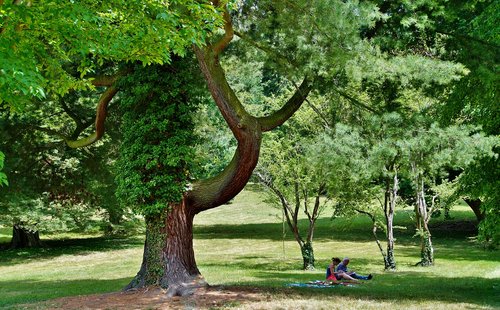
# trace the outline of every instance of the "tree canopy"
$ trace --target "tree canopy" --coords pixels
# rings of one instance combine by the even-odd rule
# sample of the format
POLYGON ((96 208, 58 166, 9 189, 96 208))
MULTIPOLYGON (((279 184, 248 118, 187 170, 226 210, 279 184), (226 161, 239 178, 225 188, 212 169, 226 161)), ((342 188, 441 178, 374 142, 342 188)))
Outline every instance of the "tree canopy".
MULTIPOLYGON (((270 149, 264 163, 283 195, 302 195, 307 205, 310 196, 289 185, 294 182, 313 193, 317 203, 322 195, 336 197, 338 204, 365 204, 368 197, 392 190, 395 204, 398 184, 388 182, 402 174, 414 184, 416 215, 425 217, 427 189, 442 181, 445 168, 462 170, 475 161, 481 135, 474 126, 481 118, 491 134, 497 134, 484 115, 493 115, 496 77, 485 65, 487 56, 477 63, 466 60, 480 52, 479 46, 469 50, 457 29, 468 32, 466 37, 481 46, 496 44, 494 34, 477 35, 478 23, 494 24, 498 6, 491 1, 471 1, 450 9, 445 1, 434 0, 412 1, 299 0, 191 1, 187 0, 109 1, 0 1, 0 113, 8 117, 12 127, 30 126, 37 130, 25 134, 37 144, 57 145, 62 151, 44 150, 43 158, 51 157, 57 164, 55 169, 77 171, 85 181, 77 186, 92 188, 92 176, 81 172, 80 160, 88 157, 69 149, 86 147, 105 137, 104 122, 110 112, 118 111, 121 136, 112 142, 120 145, 120 157, 110 149, 110 167, 116 167, 116 190, 122 204, 145 216, 146 236, 142 266, 129 288, 157 284, 167 287, 172 295, 185 293, 185 283, 196 285, 205 282, 196 266, 192 240, 194 215, 227 203, 245 187, 258 163, 262 146, 270 149), (475 92, 471 100, 459 101, 462 82, 469 86, 478 82, 486 93, 475 92), (462 122, 462 117, 475 108, 483 95, 489 98, 477 113, 462 122), (95 120, 87 111, 94 95, 98 96, 95 120), (310 108, 305 114, 293 116, 303 104, 310 108), (447 111, 455 111, 453 121, 447 123, 447 111), (208 149, 214 145, 220 153, 213 156, 208 149), (216 159, 207 165, 206 157, 216 159), (224 137, 209 137, 222 132, 224 137)), ((65 173, 47 174, 38 181, 52 180, 71 187, 72 179, 65 183, 65 173)), ((22 145, 13 140, 13 145, 0 145, 5 154, 20 152, 22 145)), ((4 173, 0 172, 0 184, 7 184, 4 173)), ((37 154, 32 145, 26 158, 37 154)), ((465 175, 459 179, 467 184, 465 175)))
POLYGON ((193 1, 177 0, 168 2, 155 0, 143 1, 113 1, 104 2, 88 1, 1 1, 0 24, 0 104, 6 104, 15 109, 20 109, 33 98, 44 99, 50 92, 61 96, 72 90, 92 89, 94 85, 102 83, 97 76, 101 74, 103 65, 110 62, 140 62, 145 65, 153 63, 169 63, 173 54, 183 56, 192 44, 202 44, 211 31, 221 25, 221 18, 216 8, 206 1, 193 1))

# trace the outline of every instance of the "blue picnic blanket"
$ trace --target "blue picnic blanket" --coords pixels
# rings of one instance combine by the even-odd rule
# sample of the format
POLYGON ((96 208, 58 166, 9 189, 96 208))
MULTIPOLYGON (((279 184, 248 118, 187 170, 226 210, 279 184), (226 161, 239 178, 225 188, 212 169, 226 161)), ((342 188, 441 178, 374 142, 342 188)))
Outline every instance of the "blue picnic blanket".
POLYGON ((340 286, 354 286, 356 285, 352 283, 340 282, 332 284, 331 282, 327 282, 319 280, 315 280, 317 281, 312 281, 305 283, 291 283, 286 285, 289 287, 298 287, 319 288, 332 288, 340 286))

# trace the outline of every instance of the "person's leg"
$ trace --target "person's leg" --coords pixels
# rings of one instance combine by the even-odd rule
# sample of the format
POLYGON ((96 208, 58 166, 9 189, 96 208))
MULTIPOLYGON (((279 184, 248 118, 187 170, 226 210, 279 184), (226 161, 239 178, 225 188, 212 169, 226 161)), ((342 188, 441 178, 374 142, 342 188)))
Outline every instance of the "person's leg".
POLYGON ((369 276, 365 276, 359 275, 355 273, 351 273, 350 276, 356 279, 365 280, 370 280, 372 278, 371 273, 369 276))
POLYGON ((347 280, 355 282, 359 282, 358 280, 345 273, 342 273, 338 275, 338 278, 341 279, 347 280))

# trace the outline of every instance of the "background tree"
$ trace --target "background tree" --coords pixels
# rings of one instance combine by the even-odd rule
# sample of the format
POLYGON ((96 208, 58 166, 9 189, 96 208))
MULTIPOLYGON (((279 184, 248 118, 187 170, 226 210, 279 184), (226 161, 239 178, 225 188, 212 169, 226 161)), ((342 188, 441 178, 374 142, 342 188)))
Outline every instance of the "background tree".
POLYGON ((259 180, 267 189, 269 200, 275 205, 281 208, 289 228, 300 247, 303 262, 302 269, 307 270, 314 270, 315 264, 313 241, 316 222, 327 204, 324 198, 324 193, 326 189, 326 182, 325 173, 316 163, 309 160, 311 146, 306 137, 300 137, 293 129, 287 128, 278 133, 267 138, 263 154, 256 173, 259 180), (307 225, 304 234, 301 230, 299 216, 302 211, 306 216, 307 225))
MULTIPOLYGON (((7 171, 13 176, 11 186, 2 190, 0 219, 4 224, 15 226, 13 240, 33 240, 29 242, 13 242, 10 246, 17 247, 39 245, 38 231, 45 232, 68 230, 96 230, 105 228, 110 232, 109 228, 120 224, 124 211, 118 208, 114 194, 112 163, 113 154, 117 150, 110 144, 105 144, 90 151, 72 150, 61 143, 61 136, 70 136, 74 131, 79 132, 85 129, 82 123, 92 124, 93 104, 83 93, 76 96, 67 96, 59 100, 41 102, 36 106, 27 107, 22 116, 7 110, 1 112, 2 118, 0 122, 2 146, 6 151, 7 171), (67 106, 79 107, 80 114, 67 106)), ((110 141, 117 138, 108 136, 105 140, 110 141)), ((113 123, 111 119, 108 125, 113 123)))
POLYGON ((435 210, 438 193, 432 195, 430 204, 428 198, 429 194, 425 185, 434 186, 438 185, 442 178, 444 167, 462 168, 466 167, 476 160, 478 156, 485 155, 492 156, 491 149, 495 142, 491 139, 486 138, 478 133, 474 133, 474 128, 451 126, 444 128, 440 128, 435 124, 427 125, 417 118, 411 130, 411 136, 405 142, 405 153, 407 168, 415 193, 415 208, 417 233, 421 238, 421 265, 425 266, 432 265, 434 261, 433 250, 430 230, 428 224, 432 214, 435 210))
POLYGON ((393 218, 398 197, 399 170, 401 149, 397 142, 400 137, 400 131, 403 131, 401 119, 393 115, 373 116, 367 118, 364 129, 358 126, 338 123, 332 131, 319 136, 315 144, 316 151, 310 160, 321 162, 327 172, 327 195, 336 202, 334 216, 350 216, 356 213, 367 214, 373 223, 372 232, 382 255, 385 269, 393 270, 397 267, 394 252, 393 218), (386 234, 387 243, 386 250, 383 249, 377 234, 378 228, 382 228, 386 234), (383 214, 383 221, 379 218, 383 214), (398 126, 393 126, 397 122, 398 126))
MULTIPOLYGON (((486 134, 498 136, 499 116, 497 105, 498 89, 498 61, 500 45, 498 38, 499 4, 495 1, 458 1, 447 2, 436 0, 428 0, 415 2, 401 1, 383 1, 375 1, 382 12, 390 18, 378 20, 374 28, 365 30, 366 37, 376 42, 385 51, 392 51, 412 50, 418 53, 453 61, 457 61, 465 65, 469 72, 464 78, 454 81, 445 96, 440 96, 441 102, 430 108, 435 112, 433 116, 446 126, 456 123, 482 126, 486 134)), ((496 194, 498 175, 498 160, 485 158, 466 170, 456 194, 463 197, 481 222, 479 232, 480 239, 494 244, 498 244, 498 210, 499 200, 496 194), (492 215, 483 222, 486 213, 492 215)))
MULTIPOLYGON (((486 134, 499 137, 500 117, 498 106, 499 84, 498 70, 500 43, 497 35, 500 12, 500 5, 494 1, 458 1, 455 5, 447 7, 449 14, 439 25, 436 32, 445 37, 448 51, 447 58, 456 60, 465 64, 471 72, 464 79, 455 83, 453 91, 447 100, 437 109, 442 123, 447 124, 454 122, 461 124, 480 125, 486 134)), ((495 149, 496 157, 486 157, 466 169, 460 177, 459 185, 456 194, 463 197, 475 213, 480 222, 479 229, 479 239, 491 245, 497 246, 500 239, 500 224, 499 209, 500 199, 498 195, 499 165, 499 150, 495 149)))

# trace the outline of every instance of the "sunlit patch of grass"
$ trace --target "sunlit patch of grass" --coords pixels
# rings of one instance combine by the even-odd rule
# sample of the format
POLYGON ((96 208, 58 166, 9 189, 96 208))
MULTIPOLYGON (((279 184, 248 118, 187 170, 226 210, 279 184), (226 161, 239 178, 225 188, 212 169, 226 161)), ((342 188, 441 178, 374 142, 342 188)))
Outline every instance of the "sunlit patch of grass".
MULTIPOLYGON (((302 261, 299 246, 288 231, 284 235, 280 211, 263 203, 263 193, 245 190, 230 204, 202 213, 195 218, 194 248, 199 269, 210 284, 252 286, 264 288, 270 296, 268 301, 226 305, 243 309, 379 309, 389 307, 393 309, 487 309, 500 307, 500 252, 484 250, 469 240, 471 232, 440 230, 434 238, 436 265, 428 268, 414 267, 420 258, 419 240, 412 237, 414 233, 413 223, 408 212, 400 210, 396 217, 396 224, 407 228, 395 230, 397 272, 387 272, 383 270, 382 256, 372 236, 370 222, 367 217, 330 219, 326 211, 318 223, 314 244, 317 270, 313 271, 301 271, 302 261), (323 279, 326 267, 332 256, 351 257, 351 268, 362 274, 373 273, 374 279, 355 287, 337 287, 329 289, 287 288, 288 284, 323 279)), ((142 256, 143 236, 123 239, 111 239, 93 236, 78 239, 60 240, 55 235, 49 239, 42 236, 47 247, 38 249, 0 251, 0 306, 9 307, 28 302, 35 302, 57 297, 118 291, 129 282, 139 269, 142 256)), ((463 205, 453 209, 451 215, 455 221, 472 221, 474 214, 463 205)), ((437 224, 447 222, 441 217, 430 222, 437 224)), ((0 229, 0 233, 11 233, 0 229)))
POLYGON ((0 244, 5 243, 6 243, 10 242, 12 235, 12 228, 0 226, 0 244))
POLYGON ((85 254, 71 254, 54 257, 49 260, 29 260, 24 263, 5 266, 0 264, 0 272, 2 276, 0 280, 0 307, 17 303, 23 303, 73 295, 110 292, 119 290, 127 284, 134 275, 130 270, 136 270, 140 264, 141 252, 140 248, 117 250, 106 252, 93 252, 85 254))
POLYGON ((477 305, 469 303, 446 303, 429 301, 421 302, 410 300, 398 300, 388 301, 368 300, 353 298, 332 294, 332 296, 324 297, 311 296, 300 298, 295 297, 291 298, 285 296, 280 298, 273 297, 271 301, 263 301, 246 303, 232 309, 250 310, 265 309, 281 309, 285 310, 302 309, 371 309, 377 310, 382 309, 401 309, 420 310, 449 309, 453 310, 472 309, 491 309, 490 307, 477 305))

